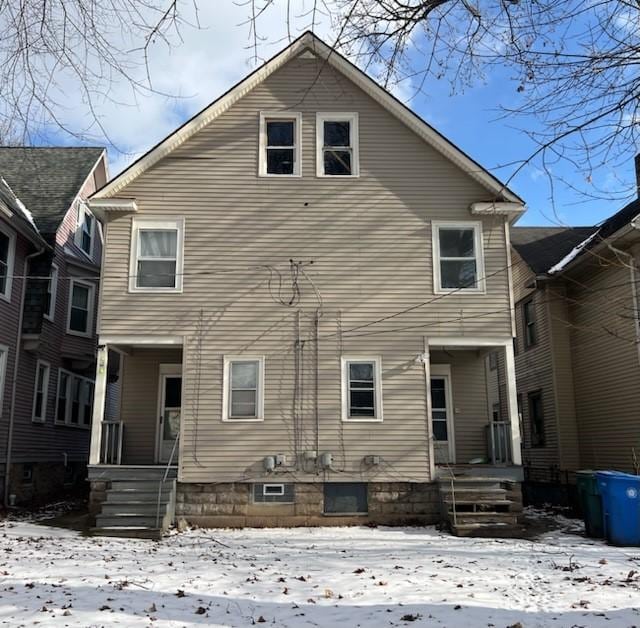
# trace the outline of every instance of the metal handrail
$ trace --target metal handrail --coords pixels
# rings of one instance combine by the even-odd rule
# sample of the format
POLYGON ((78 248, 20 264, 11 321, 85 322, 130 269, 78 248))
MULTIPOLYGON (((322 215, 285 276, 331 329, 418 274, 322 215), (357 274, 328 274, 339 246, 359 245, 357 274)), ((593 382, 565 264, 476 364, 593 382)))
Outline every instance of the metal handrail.
POLYGON ((160 527, 159 526, 160 510, 160 504, 162 489, 167 479, 170 467, 171 467, 173 459, 179 439, 179 433, 175 438, 171 453, 164 472, 163 477, 160 481, 158 487, 157 505, 156 516, 156 528, 160 527))

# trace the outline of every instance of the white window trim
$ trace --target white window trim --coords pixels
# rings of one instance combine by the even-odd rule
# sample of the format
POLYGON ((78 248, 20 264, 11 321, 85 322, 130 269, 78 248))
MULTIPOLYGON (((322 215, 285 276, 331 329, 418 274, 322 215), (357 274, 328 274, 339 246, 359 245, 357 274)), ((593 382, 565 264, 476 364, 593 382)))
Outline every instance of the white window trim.
POLYGON ((95 215, 91 211, 88 206, 83 200, 78 202, 76 217, 76 227, 74 237, 74 242, 76 246, 88 259, 93 260, 95 245, 96 222, 97 222, 95 215), (88 252, 82 248, 82 241, 84 218, 86 214, 90 215, 93 218, 92 223, 90 237, 91 238, 90 251, 88 252))
POLYGON ((89 282, 83 280, 71 278, 69 282, 69 289, 67 314, 66 333, 72 335, 83 337, 91 337, 93 333, 93 322, 95 294, 95 285, 89 282), (81 285, 85 287, 89 288, 87 320, 87 328, 86 332, 81 332, 70 328, 71 315, 73 296, 73 288, 75 284, 81 285))
POLYGON ((259 166, 258 173, 260 177, 275 178, 300 178, 302 175, 302 114, 299 112, 279 111, 281 112, 260 112, 259 123, 259 166), (267 172, 267 161, 266 157, 267 147, 267 133, 266 124, 267 120, 295 121, 294 140, 295 144, 294 149, 294 166, 292 174, 276 174, 267 172))
POLYGON ((182 293, 183 289, 184 245, 185 219, 181 217, 169 218, 138 218, 134 217, 132 221, 130 250, 129 281, 128 289, 129 293, 136 293, 169 294, 182 293), (144 229, 177 230, 176 267, 176 276, 175 287, 137 287, 136 282, 138 255, 138 245, 139 241, 138 234, 140 228, 144 229))
POLYGON ((15 263, 16 233, 0 225, 0 231, 6 235, 9 239, 7 266, 7 277, 6 281, 5 292, 0 292, 0 299, 10 302, 11 300, 13 278, 15 263))
POLYGON ((0 344, 0 418, 3 414, 4 391, 6 383, 6 375, 8 360, 9 351, 8 346, 0 344))
POLYGON ((45 423, 46 419, 51 368, 48 362, 38 359, 36 364, 32 410, 32 422, 37 423, 45 423), (41 412, 41 416, 36 415, 36 404, 37 394, 38 378, 40 367, 45 367, 45 376, 43 382, 43 389, 42 393, 43 397, 41 412))
POLYGON ((380 356, 360 355, 350 355, 341 357, 341 377, 342 421, 352 423, 378 423, 383 422, 382 374, 382 360, 380 356), (348 365, 354 362, 366 362, 374 364, 374 385, 375 405, 376 413, 374 417, 349 417, 349 370, 348 365))
POLYGON ((432 230, 433 281, 435 294, 447 294, 451 293, 468 294, 485 294, 486 289, 485 274, 482 222, 478 221, 432 221, 432 230), (439 233, 440 228, 449 228, 468 229, 473 228, 474 232, 474 242, 477 278, 476 287, 472 288, 441 288, 441 281, 440 254, 439 233))
POLYGON ((263 491, 262 492, 263 496, 285 496, 285 488, 284 484, 265 483, 262 486, 263 491), (266 488, 277 489, 277 492, 268 492, 266 488))
MULTIPOLYGON (((52 322, 53 322, 55 318, 55 314, 57 294, 57 287, 58 283, 59 269, 57 265, 54 262, 51 266, 50 276, 50 280, 49 284, 51 288, 50 308, 48 313, 44 313, 44 318, 52 322)), ((47 287, 47 293, 49 290, 47 287)))
POLYGON ((234 423, 247 422, 264 422, 265 357, 261 355, 225 355, 223 358, 223 394, 222 421, 234 423), (231 398, 230 383, 231 385, 230 369, 231 363, 236 361, 255 361, 259 362, 258 387, 256 405, 257 416, 253 417, 246 417, 234 418, 229 415, 229 405, 231 398))
POLYGON ((88 424, 81 423, 75 424, 71 422, 72 394, 72 383, 74 378, 88 382, 94 386, 94 397, 95 395, 95 380, 82 376, 62 368, 58 368, 58 377, 56 384, 55 416, 54 423, 58 425, 87 430, 91 428, 91 416, 88 424), (60 383, 60 377, 61 373, 65 373, 68 377, 66 389, 66 398, 67 404, 65 417, 61 421, 58 415, 60 383))
POLYGON ((321 178, 342 179, 358 178, 360 175, 359 152, 359 117, 357 112, 318 112, 316 115, 316 176, 321 178), (352 156, 352 173, 349 175, 333 175, 325 174, 323 153, 324 145, 324 121, 348 121, 350 125, 352 156))

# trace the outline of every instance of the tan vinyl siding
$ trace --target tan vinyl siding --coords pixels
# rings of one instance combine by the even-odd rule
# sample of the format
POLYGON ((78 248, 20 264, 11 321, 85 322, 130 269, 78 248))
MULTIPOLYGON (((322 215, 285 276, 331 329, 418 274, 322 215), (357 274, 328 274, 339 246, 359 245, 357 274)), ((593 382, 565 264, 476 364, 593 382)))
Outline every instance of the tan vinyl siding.
POLYGON ((131 216, 116 217, 108 225, 100 334, 163 334, 187 336, 181 479, 189 482, 234 479, 260 473, 262 456, 315 448, 315 370, 313 314, 319 305, 314 286, 322 297, 318 385, 319 391, 320 450, 334 453, 335 480, 363 477, 362 455, 381 454, 386 462, 368 476, 428 479, 424 370, 414 359, 424 351, 424 336, 508 337, 510 333, 508 286, 503 216, 482 218, 488 294, 435 297, 432 289, 431 220, 474 220, 468 210, 470 203, 487 198, 487 191, 431 148, 345 78, 326 67, 316 82, 317 62, 299 59, 289 63, 119 194, 137 199, 140 216, 185 217, 184 291, 178 295, 127 294, 131 216), (222 423, 221 418, 222 355, 242 352, 266 356, 266 420, 262 423, 222 423), (360 175, 359 179, 321 179, 315 177, 315 112, 332 110, 359 112, 360 175), (257 178, 259 111, 302 111, 302 179, 257 178), (340 421, 340 356, 351 354, 382 357, 384 423, 344 424, 340 421), (303 401, 302 417, 294 420, 296 309, 300 310, 300 339, 304 343, 297 397, 303 401), (285 305, 292 296, 288 260, 311 262, 299 280, 303 301, 295 308, 285 305), (428 300, 434 303, 360 330, 352 329, 428 300))
POLYGON ((630 270, 619 261, 606 265, 595 260, 574 276, 577 283, 569 283, 570 311, 572 326, 572 346, 576 412, 578 420, 581 463, 583 467, 631 469, 632 446, 640 452, 640 423, 637 415, 640 404, 640 372, 635 335, 630 270), (586 282, 588 289, 582 287, 586 282))
POLYGON ((120 413, 120 418, 124 423, 123 464, 144 464, 148 465, 156 463, 156 450, 159 403, 158 388, 160 364, 182 364, 182 350, 170 349, 163 350, 137 349, 130 354, 124 357, 122 372, 122 388, 123 402, 120 413))

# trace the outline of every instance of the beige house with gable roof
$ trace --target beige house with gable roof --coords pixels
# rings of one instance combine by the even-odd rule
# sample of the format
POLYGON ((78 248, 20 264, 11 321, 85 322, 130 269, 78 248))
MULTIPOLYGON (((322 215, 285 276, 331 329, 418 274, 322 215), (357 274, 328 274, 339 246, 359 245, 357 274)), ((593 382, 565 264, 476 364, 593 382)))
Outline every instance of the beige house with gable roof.
POLYGON ((91 208, 105 223, 104 269, 98 318, 99 348, 90 471, 98 528, 109 533, 123 526, 153 533, 176 517, 206 525, 288 525, 378 521, 436 521, 440 515, 437 477, 480 472, 505 501, 520 476, 520 439, 515 392, 509 224, 525 210, 521 199, 348 61, 310 33, 306 33, 151 150, 92 197, 91 208), (484 359, 489 350, 502 350, 511 373, 507 420, 490 422, 484 359), (115 422, 103 418, 108 349, 121 353, 121 411, 115 422))

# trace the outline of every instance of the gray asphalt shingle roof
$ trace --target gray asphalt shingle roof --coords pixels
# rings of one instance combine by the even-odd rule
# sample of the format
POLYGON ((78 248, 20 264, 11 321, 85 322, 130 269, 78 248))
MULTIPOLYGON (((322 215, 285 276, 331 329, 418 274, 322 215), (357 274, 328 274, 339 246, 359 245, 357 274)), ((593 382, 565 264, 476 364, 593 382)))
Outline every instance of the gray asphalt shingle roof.
POLYGON ((0 147, 0 176, 4 178, 15 194, 32 214, 38 228, 44 234, 54 233, 104 149, 99 147, 0 147))

